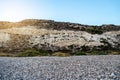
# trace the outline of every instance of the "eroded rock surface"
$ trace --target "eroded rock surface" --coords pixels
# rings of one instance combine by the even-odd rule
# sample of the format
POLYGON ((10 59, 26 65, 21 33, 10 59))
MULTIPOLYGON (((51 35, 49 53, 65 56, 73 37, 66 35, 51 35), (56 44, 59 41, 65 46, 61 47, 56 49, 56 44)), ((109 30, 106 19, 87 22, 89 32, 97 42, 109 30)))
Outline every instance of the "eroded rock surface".
MULTIPOLYGON (((35 48, 47 50, 52 51, 67 50, 67 51, 76 52, 82 50, 81 46, 85 46, 89 49, 87 50, 98 49, 100 50, 102 47, 100 46, 109 46, 112 48, 117 48, 119 51, 120 47, 120 31, 118 26, 116 27, 112 27, 113 29, 112 31, 111 26, 107 26, 109 28, 111 28, 107 30, 109 31, 105 31, 101 34, 93 34, 88 31, 81 30, 81 28, 91 28, 95 28, 93 27, 87 27, 79 24, 74 24, 74 27, 72 23, 70 28, 70 23, 64 23, 60 26, 56 25, 57 30, 56 28, 55 30, 55 25, 54 27, 49 24, 51 23, 52 25, 53 21, 49 21, 45 23, 45 21, 36 23, 39 24, 37 27, 36 24, 34 26, 30 24, 29 19, 28 22, 26 21, 22 21, 24 22, 19 23, 19 27, 14 26, 12 27, 4 28, 0 29, 0 47, 3 47, 8 49, 9 50, 20 51, 29 48, 35 48), (68 24, 69 24, 68 29, 67 28, 63 29, 63 26, 65 27, 68 24), (80 27, 80 29, 76 30, 75 31, 76 27, 80 27), (26 24, 23 25, 23 23, 27 23, 26 24), (40 24, 43 26, 39 26, 40 24), (62 29, 58 29, 61 27, 62 29), (46 27, 41 27, 44 26, 46 27)), ((105 27, 104 25, 103 27, 97 27, 102 29, 99 30, 101 30, 105 27)), ((34 21, 33 19, 33 22, 36 22, 36 20, 34 21)), ((58 24, 60 24, 59 22, 58 24)), ((54 22, 56 24, 57 22, 56 23, 54 22)))

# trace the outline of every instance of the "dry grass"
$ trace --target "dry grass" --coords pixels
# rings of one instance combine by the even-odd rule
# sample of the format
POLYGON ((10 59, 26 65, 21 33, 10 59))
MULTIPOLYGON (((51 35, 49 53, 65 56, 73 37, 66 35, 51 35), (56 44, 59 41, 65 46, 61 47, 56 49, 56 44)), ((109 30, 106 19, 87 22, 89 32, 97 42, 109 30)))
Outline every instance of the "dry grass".
POLYGON ((112 55, 120 55, 120 51, 113 51, 109 54, 112 55))
POLYGON ((7 53, 0 52, 0 57, 15 57, 16 55, 15 54, 7 53))
POLYGON ((65 57, 70 56, 70 53, 60 52, 56 52, 52 54, 52 56, 65 57))

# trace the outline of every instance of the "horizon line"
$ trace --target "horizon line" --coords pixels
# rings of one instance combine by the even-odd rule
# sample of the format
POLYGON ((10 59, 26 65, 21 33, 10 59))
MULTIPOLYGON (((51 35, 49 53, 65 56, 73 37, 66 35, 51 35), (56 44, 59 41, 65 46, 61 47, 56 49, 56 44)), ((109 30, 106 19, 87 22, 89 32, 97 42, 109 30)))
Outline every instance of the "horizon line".
POLYGON ((40 18, 42 19, 36 18, 28 18, 19 20, 15 21, 5 20, 0 20, 0 22, 9 22, 14 23, 21 22, 25 20, 38 20, 51 21, 58 22, 69 23, 78 24, 85 25, 96 26, 109 25, 113 25, 120 26, 120 24, 113 24, 109 23, 108 25, 108 23, 104 24, 106 23, 102 24, 86 24, 88 23, 84 24, 86 23, 81 23, 69 21, 63 21, 51 19, 46 19, 40 18))

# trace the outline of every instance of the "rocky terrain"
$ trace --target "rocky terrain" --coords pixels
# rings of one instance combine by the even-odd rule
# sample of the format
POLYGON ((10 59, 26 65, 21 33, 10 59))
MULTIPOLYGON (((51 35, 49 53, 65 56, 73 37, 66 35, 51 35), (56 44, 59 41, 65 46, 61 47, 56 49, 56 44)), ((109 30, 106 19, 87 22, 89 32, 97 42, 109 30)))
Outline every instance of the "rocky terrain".
POLYGON ((63 57, 29 57, 25 58, 25 57, 20 58, 16 57, 13 58, 9 57, 1 57, 0 60, 0 80, 120 80, 120 55, 108 55, 104 56, 102 55, 100 56, 81 56, 63 57))
POLYGON ((96 50, 107 50, 109 49, 120 50, 120 26, 112 25, 103 25, 99 26, 85 25, 75 23, 63 22, 56 22, 52 20, 43 20, 31 19, 27 19, 29 20, 24 20, 20 22, 0 22, 0 52, 5 52, 3 51, 11 52, 9 51, 19 52, 29 48, 35 48, 53 52, 58 51, 67 51, 73 53, 83 50, 89 51, 96 50))

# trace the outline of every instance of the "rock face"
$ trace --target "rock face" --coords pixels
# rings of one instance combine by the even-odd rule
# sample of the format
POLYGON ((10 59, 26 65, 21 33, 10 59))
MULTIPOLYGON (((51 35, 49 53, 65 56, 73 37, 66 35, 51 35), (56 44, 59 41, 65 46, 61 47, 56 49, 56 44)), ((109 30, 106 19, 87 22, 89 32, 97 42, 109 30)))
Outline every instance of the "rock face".
POLYGON ((111 49, 115 49, 120 50, 120 26, 110 25, 94 26, 80 25, 82 24, 68 23, 56 22, 49 20, 26 20, 19 22, 15 23, 5 22, 0 22, 0 47, 2 48, 6 48, 7 51, 19 51, 17 52, 30 48, 34 48, 46 50, 51 51, 68 51, 73 53, 78 51, 85 50, 92 50, 111 49))

